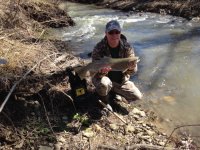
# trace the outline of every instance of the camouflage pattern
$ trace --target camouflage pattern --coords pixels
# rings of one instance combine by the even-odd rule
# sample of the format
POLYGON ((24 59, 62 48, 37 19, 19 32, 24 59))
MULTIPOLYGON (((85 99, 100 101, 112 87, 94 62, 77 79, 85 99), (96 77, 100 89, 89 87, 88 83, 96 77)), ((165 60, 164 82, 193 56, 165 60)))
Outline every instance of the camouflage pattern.
POLYGON ((116 83, 111 81, 107 76, 105 76, 101 78, 93 78, 93 83, 96 88, 96 92, 97 92, 99 96, 106 97, 112 89, 115 93, 120 95, 124 97, 126 100, 130 102, 137 99, 141 99, 142 97, 142 95, 138 88, 137 88, 133 82, 128 80, 124 82, 121 84, 116 83))
MULTIPOLYGON (((103 39, 98 43, 97 44, 94 48, 92 54, 92 58, 93 62, 94 60, 98 60, 104 57, 104 56, 111 57, 110 51, 109 50, 109 46, 108 46, 106 37, 103 39)), ((127 41, 126 37, 122 34, 121 33, 121 37, 119 49, 120 49, 119 52, 119 58, 122 58, 135 57, 134 49, 131 46, 127 41)), ((136 67, 132 70, 128 70, 128 71, 124 73, 124 76, 126 76, 134 73, 137 72, 137 64, 136 67)))
MULTIPOLYGON (((122 84, 119 84, 111 81, 107 76, 103 76, 102 78, 98 78, 94 77, 93 79, 93 83, 96 88, 97 93, 101 96, 106 96, 112 90, 116 93, 122 96, 128 100, 129 101, 131 101, 135 99, 140 99, 142 98, 142 94, 132 81, 129 81, 130 77, 131 74, 136 72, 137 70, 137 63, 136 66, 133 70, 128 70, 124 73, 123 77, 122 84)), ((92 61, 97 60, 98 60, 104 57, 104 56, 111 57, 110 51, 109 48, 106 37, 100 41, 94 48, 93 52, 92 53, 92 61)), ((127 41, 127 40, 125 36, 121 34, 120 44, 119 49, 119 58, 126 58, 135 56, 134 50, 127 41)))

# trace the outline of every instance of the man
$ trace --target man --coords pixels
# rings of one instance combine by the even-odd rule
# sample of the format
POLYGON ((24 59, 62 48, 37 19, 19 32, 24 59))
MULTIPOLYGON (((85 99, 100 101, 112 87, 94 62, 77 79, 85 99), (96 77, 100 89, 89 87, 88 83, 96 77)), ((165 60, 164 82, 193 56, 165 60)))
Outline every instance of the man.
MULTIPOLYGON (((96 88, 96 91, 100 98, 103 102, 109 104, 109 94, 111 91, 126 98, 126 100, 130 102, 131 101, 142 98, 142 95, 138 88, 136 87, 132 81, 129 81, 130 77, 130 75, 136 72, 137 70, 137 63, 133 64, 135 65, 131 64, 126 72, 118 71, 111 71, 111 68, 106 68, 106 67, 102 69, 95 75, 93 79, 93 83, 96 88)), ((131 57, 135 56, 134 51, 134 50, 127 41, 126 37, 122 34, 121 33, 121 28, 119 22, 115 20, 114 20, 107 22, 105 29, 105 36, 94 48, 92 54, 92 61, 101 59, 105 56, 115 58, 124 58, 131 57)))

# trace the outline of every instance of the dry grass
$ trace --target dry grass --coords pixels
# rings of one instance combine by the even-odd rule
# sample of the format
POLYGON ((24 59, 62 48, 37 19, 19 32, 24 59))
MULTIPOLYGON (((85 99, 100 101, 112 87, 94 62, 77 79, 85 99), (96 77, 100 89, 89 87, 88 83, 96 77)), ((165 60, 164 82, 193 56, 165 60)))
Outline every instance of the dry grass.
POLYGON ((34 64, 37 60, 36 59, 41 49, 41 45, 39 44, 33 44, 35 43, 27 44, 20 41, 27 37, 31 38, 35 37, 37 32, 35 32, 36 22, 32 21, 24 15, 24 13, 20 10, 19 3, 20 1, 15 0, 11 1, 7 0, 4 0, 4 2, 0 2, 0 30, 1 28, 0 37, 0 57, 5 59, 9 62, 5 65, 0 66, 0 72, 1 76, 5 76, 9 78, 12 77, 19 76, 23 73, 23 69, 28 68, 34 64))
POLYGON ((28 45, 20 42, 21 41, 11 40, 6 38, 0 41, 1 48, 0 52, 0 56, 4 58, 8 61, 8 63, 0 68, 1 75, 11 77, 17 75, 19 75, 24 72, 21 70, 24 69, 25 66, 29 68, 30 67, 35 63, 37 62, 38 57, 40 54, 41 45, 37 44, 28 45))
MULTIPOLYGON (((55 54, 51 59, 44 61, 40 68, 43 67, 45 71, 49 69, 50 70, 52 66, 52 63, 48 63, 61 55, 58 50, 52 42, 47 39, 41 39, 45 30, 46 26, 30 17, 29 11, 25 10, 22 6, 30 6, 37 9, 37 13, 41 11, 38 3, 42 3, 35 0, 0 0, 0 58, 6 59, 8 63, 4 65, 0 65, 0 90, 8 85, 8 81, 12 80, 20 80, 18 79, 33 66, 46 56, 50 55, 55 54)), ((50 0, 45 0, 42 6, 43 9, 50 0)), ((48 4, 48 7, 51 9, 52 4, 48 4)), ((35 70, 35 73, 39 73, 38 70, 35 70)))

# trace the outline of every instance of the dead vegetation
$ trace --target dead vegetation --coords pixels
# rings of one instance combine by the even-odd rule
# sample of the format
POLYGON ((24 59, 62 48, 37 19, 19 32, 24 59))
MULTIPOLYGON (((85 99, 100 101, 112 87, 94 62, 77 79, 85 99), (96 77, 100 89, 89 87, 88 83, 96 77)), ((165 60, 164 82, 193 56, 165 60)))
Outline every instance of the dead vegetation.
MULTIPOLYGON (((67 26, 75 24, 68 15, 64 11, 54 7, 52 4, 29 1, 16 0, 12 1, 7 0, 1 2, 0 5, 0 42, 1 47, 0 52, 0 57, 6 59, 8 63, 0 66, 1 82, 1 89, 5 89, 3 87, 7 87, 6 89, 9 89, 8 81, 11 79, 18 79, 28 70, 33 66, 40 60, 49 55, 52 57, 48 58, 53 60, 62 55, 61 51, 63 52, 69 50, 65 43, 60 41, 60 45, 66 45, 58 50, 58 43, 56 39, 52 40, 44 39, 43 37, 46 33, 46 28, 51 27, 57 28, 67 26)), ((48 72, 52 71, 51 66, 47 65, 49 62, 43 62, 42 66, 46 66, 45 70, 49 70, 48 72)), ((40 66, 40 70, 41 72, 41 64, 40 66)))
POLYGON ((65 72, 65 68, 81 62, 79 59, 70 54, 68 44, 58 39, 49 39, 46 35, 47 29, 50 28, 66 27, 74 24, 71 18, 67 15, 65 11, 61 10, 50 1, 41 2, 29 0, 1 0, 0 3, 0 59, 5 60, 7 63, 0 64, 0 105, 1 109, 0 118, 0 149, 8 149, 12 148, 17 149, 30 149, 35 147, 37 149, 41 141, 54 141, 55 137, 49 127, 48 122, 48 118, 43 117, 48 111, 57 110, 62 106, 66 106, 66 102, 62 103, 62 98, 58 105, 56 100, 49 105, 49 99, 53 100, 58 91, 55 87, 69 91, 68 82, 65 72), (40 107, 41 104, 44 107, 40 107))

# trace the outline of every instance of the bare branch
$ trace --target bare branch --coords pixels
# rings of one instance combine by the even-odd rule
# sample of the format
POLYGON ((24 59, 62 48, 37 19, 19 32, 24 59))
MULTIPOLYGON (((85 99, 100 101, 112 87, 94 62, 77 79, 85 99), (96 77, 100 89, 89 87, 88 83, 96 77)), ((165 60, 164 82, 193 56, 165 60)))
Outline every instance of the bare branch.
POLYGON ((44 58, 35 65, 28 71, 26 72, 22 78, 13 85, 10 91, 2 104, 0 108, 0 113, 1 113, 5 105, 9 99, 12 93, 15 89, 18 84, 24 79, 25 79, 28 74, 38 66, 38 64, 39 64, 46 59, 50 57, 48 56, 44 58))
POLYGON ((175 128, 173 130, 170 135, 167 139, 167 142, 166 140, 164 147, 163 145, 163 150, 164 150, 167 144, 171 138, 172 134, 178 129, 184 127, 192 127, 199 126, 200 128, 200 124, 194 124, 192 125, 182 125, 175 128))

